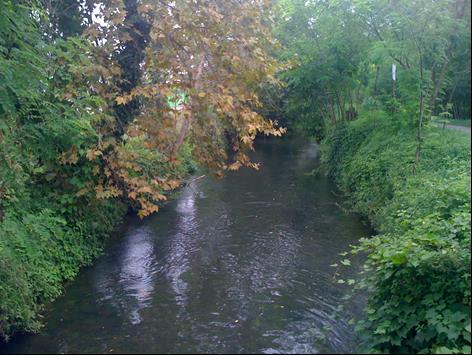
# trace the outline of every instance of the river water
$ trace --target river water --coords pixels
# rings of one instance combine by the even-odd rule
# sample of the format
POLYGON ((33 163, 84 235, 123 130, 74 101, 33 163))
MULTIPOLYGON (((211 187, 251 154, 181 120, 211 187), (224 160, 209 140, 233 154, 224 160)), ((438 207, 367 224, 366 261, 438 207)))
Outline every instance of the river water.
MULTIPOLYGON (((63 296, 49 306, 44 320, 46 325, 41 334, 17 337, 0 351, 11 353, 93 353, 343 353, 355 351, 354 333, 347 321, 359 311, 362 302, 359 298, 349 301, 343 310, 337 309, 350 289, 333 281, 334 268, 329 265, 341 260, 338 254, 371 232, 358 217, 346 214, 339 206, 342 202, 333 183, 326 178, 306 175, 318 165, 318 146, 313 143, 288 139, 262 139, 257 144, 254 159, 262 163, 260 171, 243 169, 218 180, 206 177, 196 180, 185 187, 178 196, 154 216, 143 221, 131 218, 110 242, 104 255, 91 267, 85 269, 67 287, 63 296)), ((360 266, 355 261, 352 268, 344 274, 345 279, 354 277, 360 266)))

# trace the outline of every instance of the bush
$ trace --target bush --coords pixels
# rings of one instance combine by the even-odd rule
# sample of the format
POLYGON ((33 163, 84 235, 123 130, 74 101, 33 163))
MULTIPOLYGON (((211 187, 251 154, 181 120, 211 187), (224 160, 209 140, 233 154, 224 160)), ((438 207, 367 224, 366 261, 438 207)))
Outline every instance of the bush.
POLYGON ((323 162, 329 173, 334 176, 342 190, 348 194, 355 209, 368 217, 379 232, 375 237, 361 240, 360 244, 351 250, 351 254, 366 253, 367 257, 358 288, 366 290, 368 298, 364 319, 357 324, 363 337, 365 347, 374 352, 409 353, 453 353, 470 352, 471 331, 470 262, 471 209, 470 204, 470 137, 450 131, 427 127, 422 152, 422 159, 418 167, 414 166, 416 141, 414 128, 398 119, 376 118, 371 115, 329 133, 323 144, 323 162))
POLYGON ((90 263, 101 251, 107 236, 112 230, 124 211, 123 204, 116 201, 107 200, 98 206, 89 206, 86 213, 87 218, 76 221, 68 221, 56 212, 47 207, 37 212, 28 211, 23 209, 13 213, 8 212, 0 225, 0 336, 6 339, 16 331, 36 331, 40 329, 41 324, 38 320, 38 314, 42 309, 43 305, 57 297, 62 291, 64 281, 74 278, 81 267, 90 263))

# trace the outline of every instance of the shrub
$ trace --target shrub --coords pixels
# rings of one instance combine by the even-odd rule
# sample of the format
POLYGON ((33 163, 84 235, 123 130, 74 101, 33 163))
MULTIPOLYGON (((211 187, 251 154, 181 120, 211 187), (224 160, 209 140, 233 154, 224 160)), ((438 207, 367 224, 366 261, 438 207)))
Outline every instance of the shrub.
POLYGON ((342 190, 349 195, 354 208, 369 217, 379 234, 369 239, 362 239, 359 245, 350 250, 352 254, 367 253, 361 279, 357 287, 366 291, 368 296, 364 318, 357 324, 366 348, 373 352, 410 353, 470 353, 471 300, 470 291, 470 237, 471 233, 470 182, 470 138, 452 131, 444 131, 434 128, 426 129, 421 163, 414 167, 415 142, 415 128, 394 119, 366 117, 329 133, 323 144, 323 163, 330 174, 334 176, 342 190))
POLYGON ((14 213, 8 212, 0 225, 0 335, 6 339, 16 331, 36 331, 40 329, 41 324, 38 319, 38 314, 42 309, 43 305, 57 297, 62 291, 64 281, 74 278, 81 267, 90 263, 101 251, 107 236, 112 230, 124 211, 123 204, 116 201, 106 201, 95 207, 90 205, 87 211, 87 218, 76 221, 67 220, 49 208, 45 208, 36 212, 25 210, 18 210, 14 213))

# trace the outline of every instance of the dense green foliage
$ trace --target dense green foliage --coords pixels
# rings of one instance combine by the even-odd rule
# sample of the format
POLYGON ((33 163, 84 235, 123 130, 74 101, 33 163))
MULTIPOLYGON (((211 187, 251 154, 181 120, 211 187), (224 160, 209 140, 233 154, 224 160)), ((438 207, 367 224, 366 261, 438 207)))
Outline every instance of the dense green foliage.
POLYGON ((74 277, 81 266, 89 264, 100 252, 108 235, 124 212, 123 205, 105 201, 91 209, 82 209, 82 215, 76 220, 66 219, 43 199, 44 209, 18 209, 14 212, 8 211, 0 229, 0 278, 1 282, 0 293, 0 331, 4 337, 16 331, 37 331, 41 325, 37 313, 42 309, 42 305, 58 296, 62 291, 63 282, 74 277))
POLYGON ((98 200, 79 192, 94 178, 91 173, 91 164, 85 158, 74 164, 63 164, 59 158, 60 154, 75 145, 82 152, 99 137, 94 128, 104 117, 90 109, 101 107, 102 101, 97 97, 87 92, 87 77, 80 72, 88 64, 87 45, 79 39, 60 40, 54 45, 48 45, 41 37, 39 29, 30 17, 28 8, 2 2, 0 13, 0 237, 0 337, 6 337, 16 330, 35 331, 39 329, 38 313, 44 303, 53 299, 61 293, 63 281, 73 278, 81 266, 89 263, 101 250, 104 240, 124 212, 124 206, 121 202, 110 200, 98 200), (62 96, 65 91, 71 95, 68 99, 62 96))
POLYGON ((471 322, 470 267, 471 212, 470 139, 467 135, 433 128, 426 131, 423 149, 423 160, 419 166, 415 166, 415 133, 400 115, 392 118, 381 112, 372 112, 364 117, 329 133, 323 145, 323 161, 328 170, 335 178, 342 190, 348 194, 356 210, 369 217, 379 233, 376 237, 362 240, 360 244, 352 250, 353 255, 360 252, 368 254, 359 288, 367 290, 368 296, 365 318, 359 324, 365 349, 393 353, 442 353, 447 352, 470 353, 471 322))
MULTIPOLYGON (((452 118, 462 119, 470 117, 470 2, 462 0, 433 1, 345 0, 278 0, 277 5, 277 36, 283 46, 280 57, 293 63, 292 68, 284 72, 281 77, 286 87, 283 109, 290 123, 300 132, 322 138, 326 127, 355 119, 362 108, 381 109, 391 112, 409 112, 409 119, 428 123, 434 119, 452 118), (392 65, 396 65, 396 80, 392 81, 392 65)), ((417 141, 422 141, 420 133, 417 141)))

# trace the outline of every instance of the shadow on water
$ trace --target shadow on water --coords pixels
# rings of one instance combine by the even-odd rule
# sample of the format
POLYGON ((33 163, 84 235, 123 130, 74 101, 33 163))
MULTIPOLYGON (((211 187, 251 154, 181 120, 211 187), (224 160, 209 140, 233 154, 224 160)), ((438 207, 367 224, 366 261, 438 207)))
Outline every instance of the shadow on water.
MULTIPOLYGON (((349 288, 333 282, 333 268, 329 266, 339 260, 339 254, 360 238, 369 235, 370 231, 356 216, 347 215, 340 210, 334 185, 326 178, 306 175, 318 165, 318 148, 315 144, 287 139, 277 140, 259 140, 254 158, 262 163, 261 171, 243 170, 229 174, 222 180, 200 179, 185 187, 178 198, 170 203, 158 214, 143 221, 131 217, 121 234, 112 240, 105 253, 94 266, 83 270, 61 298, 52 304, 45 320, 46 326, 40 335, 17 337, 0 352, 40 352, 61 353, 74 352, 131 353, 306 353, 327 352, 342 353, 354 351, 354 334, 348 322, 361 302, 350 302, 345 310, 337 310, 349 288)), ((359 265, 354 265, 346 277, 353 277, 359 265)))

